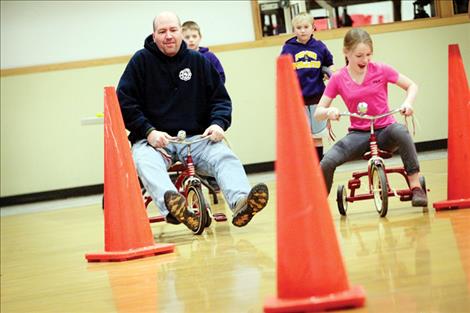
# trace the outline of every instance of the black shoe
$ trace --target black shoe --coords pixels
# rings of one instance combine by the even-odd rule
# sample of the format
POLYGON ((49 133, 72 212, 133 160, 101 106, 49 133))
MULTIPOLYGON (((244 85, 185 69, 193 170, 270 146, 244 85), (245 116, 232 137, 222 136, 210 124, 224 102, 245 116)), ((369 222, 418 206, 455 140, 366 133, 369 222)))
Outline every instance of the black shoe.
POLYGON ((427 198, 427 196, 423 189, 419 187, 414 187, 412 190, 412 206, 417 207, 426 207, 428 203, 427 198))
POLYGON ((269 196, 268 188, 265 184, 261 183, 253 187, 248 195, 248 197, 240 199, 235 206, 232 224, 238 227, 243 227, 251 221, 252 217, 264 208, 268 202, 269 196))
POLYGON ((183 195, 177 192, 173 191, 167 191, 164 195, 165 204, 171 215, 178 221, 188 227, 191 231, 196 231, 199 227, 200 220, 194 213, 188 210, 186 204, 186 200, 183 195))
POLYGON ((210 176, 206 178, 208 183, 209 183, 209 185, 213 188, 215 192, 220 192, 220 188, 215 178, 210 176))

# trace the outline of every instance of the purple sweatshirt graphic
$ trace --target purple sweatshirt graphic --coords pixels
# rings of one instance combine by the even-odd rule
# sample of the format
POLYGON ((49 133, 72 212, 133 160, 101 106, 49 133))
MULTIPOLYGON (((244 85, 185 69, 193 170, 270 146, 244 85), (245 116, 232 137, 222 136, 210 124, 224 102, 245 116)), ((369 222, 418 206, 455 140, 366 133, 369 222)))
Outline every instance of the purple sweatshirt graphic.
POLYGON ((219 74, 224 84, 226 80, 224 70, 221 63, 217 57, 216 58, 215 54, 208 50, 210 49, 206 47, 199 47, 199 49, 198 51, 209 60, 212 65, 214 66, 216 70, 219 74))
POLYGON ((298 42, 296 36, 286 41, 282 49, 281 54, 291 54, 293 57, 293 64, 297 74, 302 91, 302 94, 305 100, 305 104, 317 103, 324 91, 325 87, 323 79, 322 67, 324 66, 328 67, 333 65, 333 57, 332 55, 324 43, 313 38, 313 37, 305 44, 298 42), (311 99, 315 99, 312 103, 311 99))

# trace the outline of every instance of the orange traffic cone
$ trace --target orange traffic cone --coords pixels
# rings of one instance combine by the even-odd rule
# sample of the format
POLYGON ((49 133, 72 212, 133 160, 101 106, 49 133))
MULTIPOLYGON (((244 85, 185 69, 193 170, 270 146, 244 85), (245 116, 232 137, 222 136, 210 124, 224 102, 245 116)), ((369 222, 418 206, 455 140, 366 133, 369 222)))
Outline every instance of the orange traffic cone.
POLYGON ((139 183, 126 136, 125 129, 114 87, 105 87, 104 113, 105 117, 104 130, 105 143, 104 160, 104 207, 105 229, 105 252, 84 255, 89 262, 104 261, 122 261, 174 251, 174 244, 155 244, 141 194, 139 183))
POLYGON ((468 165, 470 161, 470 129, 470 91, 461 55, 457 44, 449 45, 448 82, 448 177, 447 186, 448 200, 436 202, 432 206, 437 210, 463 208, 470 208, 470 166, 468 165))
POLYGON ((277 297, 268 298, 265 302, 264 312, 309 312, 363 306, 365 301, 365 294, 361 286, 350 287, 340 251, 327 199, 326 189, 323 177, 310 135, 304 110, 298 81, 292 66, 292 56, 285 55, 278 58, 277 67, 277 156, 276 163, 277 191, 277 297))

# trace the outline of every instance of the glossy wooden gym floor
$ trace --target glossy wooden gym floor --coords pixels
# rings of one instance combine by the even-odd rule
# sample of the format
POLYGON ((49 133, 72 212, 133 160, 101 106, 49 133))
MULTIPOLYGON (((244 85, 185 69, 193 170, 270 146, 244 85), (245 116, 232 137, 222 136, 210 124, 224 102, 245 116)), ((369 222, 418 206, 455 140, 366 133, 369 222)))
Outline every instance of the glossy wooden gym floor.
MULTIPOLYGON (((116 263, 86 263, 84 253, 104 251, 103 215, 99 204, 35 213, 14 215, 1 218, 1 312, 237 312, 262 312, 265 297, 276 295, 275 220, 276 189, 274 175, 271 180, 266 182, 270 188, 271 198, 268 207, 253 219, 249 225, 240 229, 233 227, 229 222, 215 223, 201 236, 195 236, 184 227, 158 223, 151 226, 156 243, 176 243, 175 253, 116 263)), ((470 209, 435 212, 431 205, 427 209, 411 207, 410 202, 401 202, 394 198, 390 200, 389 212, 386 218, 379 218, 371 200, 357 202, 350 205, 347 218, 339 218, 333 191, 329 200, 340 246, 351 285, 362 285, 366 292, 366 307, 343 312, 470 312, 470 209)), ((426 178, 430 203, 446 199, 447 181, 447 159, 421 160, 422 172, 426 178)), ((335 184, 347 182, 352 171, 345 171, 336 173, 335 184)), ((229 213, 223 201, 214 210, 229 213)), ((299 233, 299 240, 305 239, 299 233)))

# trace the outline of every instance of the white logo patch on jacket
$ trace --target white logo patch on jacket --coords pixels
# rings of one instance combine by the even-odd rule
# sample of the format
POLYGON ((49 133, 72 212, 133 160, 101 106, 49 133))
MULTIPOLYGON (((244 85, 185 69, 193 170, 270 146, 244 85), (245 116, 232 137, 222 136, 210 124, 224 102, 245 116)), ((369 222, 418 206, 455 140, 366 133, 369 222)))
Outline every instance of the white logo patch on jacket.
POLYGON ((192 74, 190 69, 188 68, 184 68, 186 69, 181 70, 179 74, 179 78, 184 81, 187 81, 191 79, 192 74))

